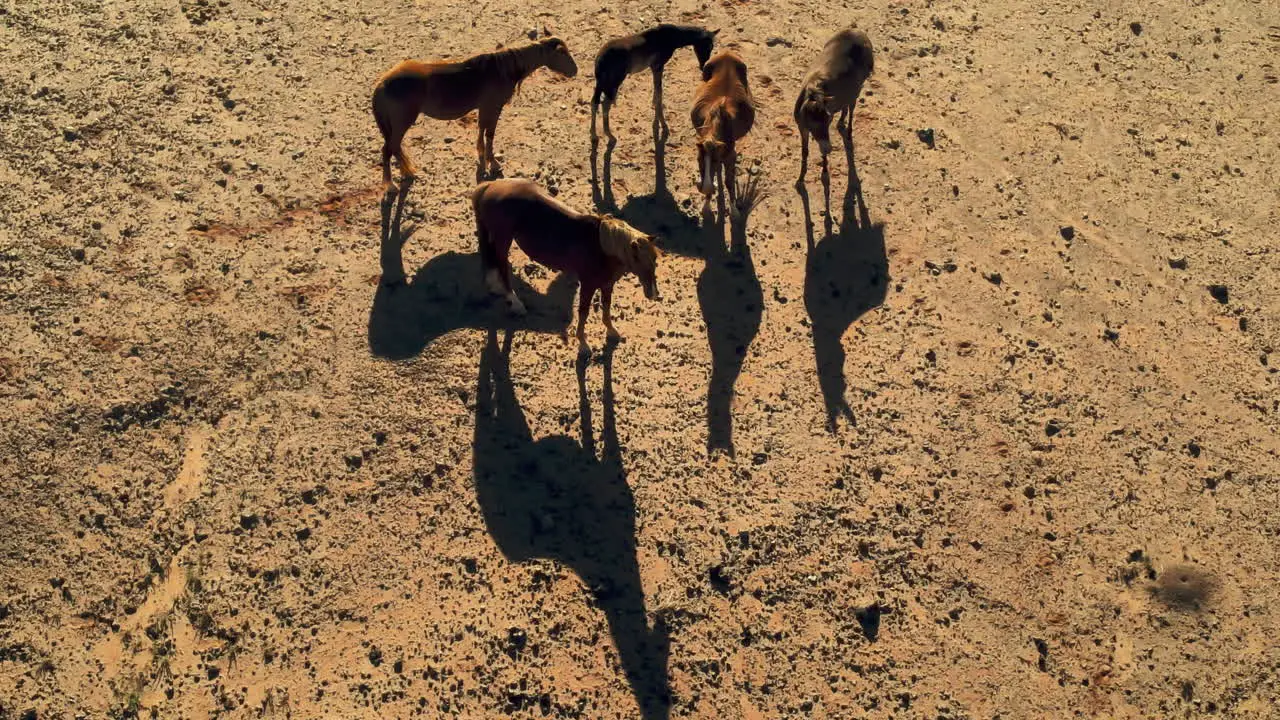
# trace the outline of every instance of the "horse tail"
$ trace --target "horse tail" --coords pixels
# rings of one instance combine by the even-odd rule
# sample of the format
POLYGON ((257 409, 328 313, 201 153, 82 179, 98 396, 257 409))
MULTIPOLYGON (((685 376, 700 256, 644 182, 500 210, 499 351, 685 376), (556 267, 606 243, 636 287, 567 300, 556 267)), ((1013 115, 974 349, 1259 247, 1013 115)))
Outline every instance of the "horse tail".
POLYGON ((471 201, 476 224, 477 237, 483 275, 487 275, 492 270, 499 266, 499 259, 491 241, 490 233, 486 227, 481 214, 480 203, 490 183, 484 181, 472 192, 471 201))
POLYGON ((384 107, 385 87, 384 83, 381 83, 375 88, 372 99, 372 111, 379 130, 383 137, 385 143, 390 141, 390 137, 392 130, 391 122, 387 115, 384 107))

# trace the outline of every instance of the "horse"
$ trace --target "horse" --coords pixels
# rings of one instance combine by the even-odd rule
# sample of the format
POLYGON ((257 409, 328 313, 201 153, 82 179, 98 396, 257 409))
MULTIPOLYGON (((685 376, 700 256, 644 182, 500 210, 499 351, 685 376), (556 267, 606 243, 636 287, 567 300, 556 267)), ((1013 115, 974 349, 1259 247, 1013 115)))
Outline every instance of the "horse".
POLYGON ((486 160, 494 177, 500 172, 493 150, 493 139, 499 117, 504 107, 525 79, 539 68, 546 67, 565 77, 575 77, 578 68, 563 40, 553 37, 522 47, 481 54, 458 62, 424 62, 409 60, 399 63, 380 78, 375 87, 372 100, 373 114, 384 140, 382 155, 383 184, 389 198, 393 192, 390 162, 393 155, 397 158, 404 180, 410 184, 417 173, 402 145, 404 135, 421 114, 440 120, 455 120, 478 108, 477 178, 483 178, 486 160))
POLYGON ((703 215, 711 214, 711 196, 715 192, 717 181, 729 194, 731 208, 736 207, 736 143, 750 131, 754 122, 756 103, 748 84, 747 66, 740 56, 731 51, 722 51, 703 65, 703 81, 696 93, 690 119, 698 134, 697 147, 701 175, 700 189, 704 197, 703 215))
POLYGON ((585 335, 585 325, 595 293, 600 291, 604 323, 611 343, 622 338, 612 323, 611 302, 614 284, 625 274, 637 275, 647 300, 659 300, 656 272, 660 252, 656 239, 611 216, 579 213, 544 193, 538 185, 528 180, 508 179, 481 183, 472 194, 472 203, 486 284, 494 294, 504 294, 510 311, 520 316, 526 310, 513 290, 509 254, 513 240, 531 260, 554 270, 574 273, 579 281, 578 323, 576 331, 580 355, 591 351, 585 335))
POLYGON ((609 113, 622 83, 628 75, 641 72, 647 68, 653 73, 655 125, 660 125, 664 133, 669 132, 663 112, 662 83, 665 66, 677 49, 692 45, 700 67, 709 59, 718 29, 709 31, 701 27, 661 24, 643 32, 611 40, 602 47, 595 60, 595 88, 592 100, 592 114, 591 135, 593 142, 597 140, 596 125, 597 111, 603 99, 603 130, 610 141, 616 141, 609 126, 609 113))
POLYGON ((818 60, 806 77, 795 106, 794 116, 800 133, 802 148, 800 176, 797 185, 804 184, 809 154, 809 139, 811 134, 817 142, 821 153, 824 178, 828 177, 828 155, 830 151, 829 126, 833 116, 837 111, 841 114, 837 126, 847 147, 851 146, 851 115, 864 83, 874 69, 873 49, 869 38, 861 31, 846 29, 833 36, 826 44, 818 60))

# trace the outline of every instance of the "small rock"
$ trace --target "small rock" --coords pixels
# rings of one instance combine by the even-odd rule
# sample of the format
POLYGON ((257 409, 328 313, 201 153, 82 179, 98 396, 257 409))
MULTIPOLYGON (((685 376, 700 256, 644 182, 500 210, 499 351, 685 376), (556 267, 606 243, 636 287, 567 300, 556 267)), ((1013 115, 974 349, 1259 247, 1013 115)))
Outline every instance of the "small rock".
POLYGON ((305 527, 296 531, 296 537, 298 541, 305 541, 309 539, 311 535, 311 531, 310 528, 305 528, 305 527))
POLYGON ((1049 437, 1055 436, 1061 432, 1062 428, 1055 420, 1049 420, 1045 426, 1045 434, 1049 437))
POLYGON ((1104 330, 1103 334, 1103 338, 1108 341, 1113 342, 1118 342, 1119 337, 1119 333, 1115 330, 1109 328, 1104 330))
POLYGON ((81 137, 78 131, 71 127, 63 128, 63 137, 66 142, 72 142, 79 139, 81 137))
POLYGON ((225 98, 222 103, 225 109, 232 110, 236 107, 237 103, 236 101, 230 98, 225 98))
POLYGON ((1168 259, 1168 264, 1172 269, 1181 270, 1186 270, 1188 266, 1188 263, 1186 258, 1182 256, 1172 257, 1168 259))
POLYGON ((792 43, 789 41, 779 36, 773 36, 766 39, 766 44, 771 47, 779 46, 792 47, 792 43))
POLYGON ((513 627, 508 630, 508 652, 513 658, 523 651, 527 645, 527 635, 524 630, 520 628, 513 627))
POLYGON ((983 275, 987 280, 993 284, 998 285, 1002 284, 1002 275, 998 272, 993 272, 983 275))
POLYGON ((536 28, 530 28, 525 32, 529 40, 536 40, 538 33, 536 28))
POLYGON ((84 248, 74 248, 71 250, 71 254, 74 259, 80 262, 84 262, 86 258, 86 252, 84 248))
POLYGON ((1200 445, 1194 441, 1191 441, 1187 443, 1186 447, 1188 454, 1195 458, 1199 457, 1202 449, 1200 445))
POLYGON ((935 149, 935 131, 931 128, 926 128, 924 129, 917 130, 917 137, 931 149, 935 149))
POLYGON ((241 514, 239 521, 241 527, 246 530, 252 530, 258 526, 260 519, 257 514, 241 514))
POLYGON ((368 658, 371 664, 375 667, 377 667, 381 665, 383 658, 382 651, 376 645, 369 650, 368 658))
POLYGON ((854 613, 855 617, 859 624, 865 637, 871 642, 875 642, 878 636, 882 609, 877 602, 874 601, 855 609, 854 613))
POLYGON ((1140 35, 1143 31, 1143 27, 1141 23, 1136 21, 1130 23, 1130 29, 1132 33, 1136 36, 1140 35))
POLYGON ((1227 286, 1219 284, 1209 285, 1208 289, 1212 297, 1221 304, 1227 304, 1229 301, 1229 292, 1227 286))
POLYGON ((228 174, 232 171, 233 167, 232 163, 228 160, 224 160, 218 163, 218 168, 224 173, 228 173, 228 174))
POLYGON ((1075 231, 1073 226, 1062 226, 1059 231, 1064 240, 1068 241, 1068 242, 1073 240, 1075 235, 1075 231))

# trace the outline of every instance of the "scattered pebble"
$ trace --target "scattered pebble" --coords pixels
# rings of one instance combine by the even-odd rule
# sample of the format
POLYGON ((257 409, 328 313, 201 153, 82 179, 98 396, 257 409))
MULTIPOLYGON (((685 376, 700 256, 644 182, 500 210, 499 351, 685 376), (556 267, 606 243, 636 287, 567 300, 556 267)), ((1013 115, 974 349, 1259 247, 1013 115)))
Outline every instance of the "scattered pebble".
POLYGON ((1229 301, 1229 292, 1227 286, 1219 284, 1208 285, 1208 289, 1212 297, 1221 304, 1227 304, 1229 301))

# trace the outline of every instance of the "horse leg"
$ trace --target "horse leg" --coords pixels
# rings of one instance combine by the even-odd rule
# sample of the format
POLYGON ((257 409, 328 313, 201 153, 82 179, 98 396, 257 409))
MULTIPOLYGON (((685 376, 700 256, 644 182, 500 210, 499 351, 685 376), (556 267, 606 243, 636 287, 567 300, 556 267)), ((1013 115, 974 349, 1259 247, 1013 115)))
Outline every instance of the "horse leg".
POLYGON ((485 130, 487 119, 487 114, 483 106, 479 112, 476 147, 477 157, 477 184, 485 179, 485 130))
POLYGON ((802 186, 805 182, 809 157, 810 133, 803 125, 800 127, 801 149, 801 165, 800 174, 796 184, 798 187, 802 186))
POLYGON ((603 321, 607 331, 607 336, 609 340, 614 341, 620 340, 621 336, 612 323, 611 308, 611 303, 613 288, 613 284, 610 283, 601 288, 601 296, 603 321))
POLYGON ((615 142, 616 138, 613 134, 610 127, 610 111, 613 104, 613 99, 608 96, 604 97, 603 114, 603 127, 605 136, 609 139, 611 143, 615 142))
POLYGON ((584 283, 580 282, 579 293, 578 319, 576 334, 579 344, 579 354, 590 354, 590 349, 586 339, 585 327, 594 295, 596 291, 596 287, 589 287, 584 283))
POLYGON ((505 297, 510 313, 521 317, 527 314, 527 309, 514 292, 511 266, 509 257, 511 238, 505 238, 495 248, 499 264, 499 272, 502 286, 505 290, 505 297))
POLYGON ((725 174, 724 183, 729 198, 730 212, 736 216, 739 212, 737 201, 736 172, 736 152, 731 152, 725 162, 725 174))
POLYGON ((669 128, 665 118, 663 98, 663 79, 664 67, 660 65, 652 67, 654 90, 654 104, 655 120, 654 124, 660 128, 665 136, 669 133, 669 128))
POLYGON ((499 177, 501 173, 501 168, 498 163, 494 154, 493 143, 498 118, 495 117, 492 124, 486 132, 486 152, 492 176, 499 177))

